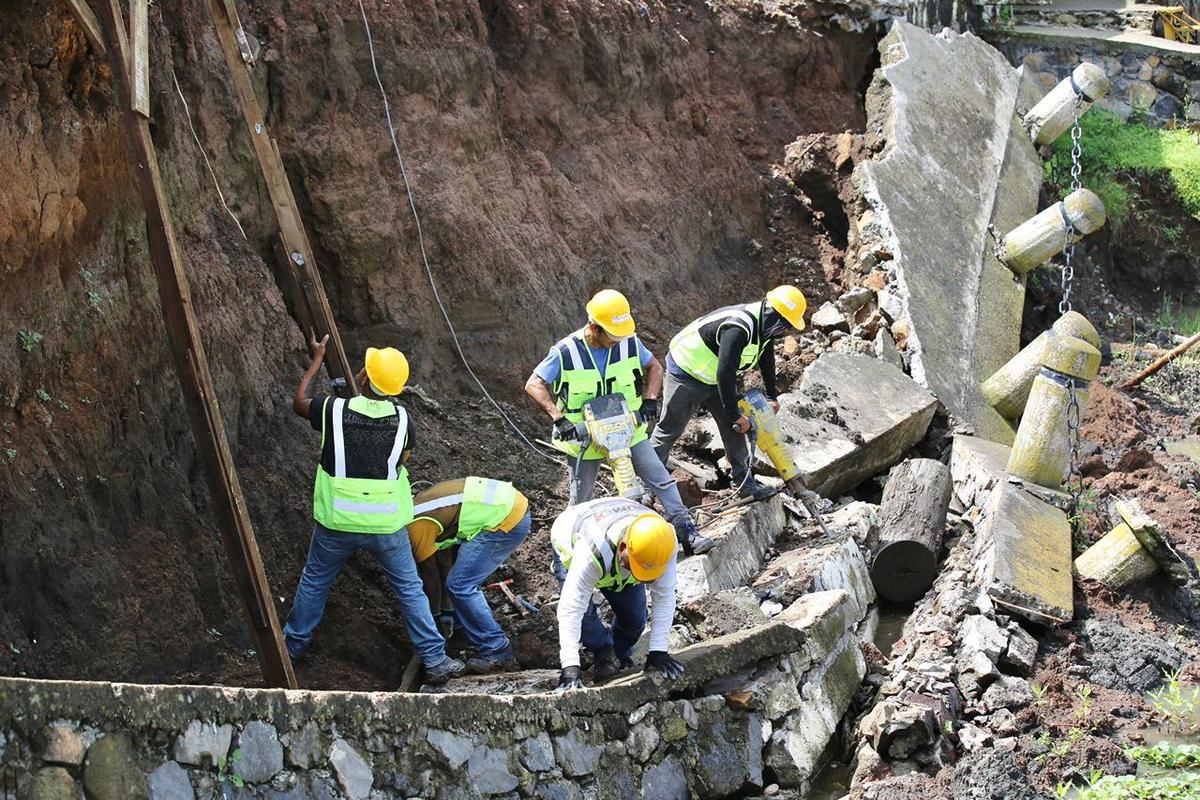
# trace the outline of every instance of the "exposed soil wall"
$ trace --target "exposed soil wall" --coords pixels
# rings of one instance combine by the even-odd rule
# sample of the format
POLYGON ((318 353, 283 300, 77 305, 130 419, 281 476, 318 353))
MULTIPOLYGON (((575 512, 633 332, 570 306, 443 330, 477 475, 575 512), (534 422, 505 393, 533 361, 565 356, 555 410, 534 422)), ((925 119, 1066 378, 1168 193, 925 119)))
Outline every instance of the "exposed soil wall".
MULTIPOLYGON (((753 295, 784 278, 797 280, 816 301, 829 297, 840 244, 768 169, 796 136, 862 128, 861 86, 873 46, 869 36, 804 29, 782 11, 767 18, 753 2, 684 3, 671 7, 544 0, 484 2, 367 2, 380 62, 417 194, 431 260, 469 356, 500 399, 519 408, 529 431, 541 425, 517 402, 523 378, 552 341, 581 322, 581 305, 591 291, 610 284, 630 293, 647 343, 660 352, 677 328, 704 310, 753 295)), ((258 678, 215 529, 164 338, 140 211, 105 65, 94 57, 60 3, 0 1, 0 172, 0 358, 0 638, 0 673, 121 680, 256 683, 258 678)), ((255 73, 350 352, 383 342, 404 348, 427 397, 408 400, 421 428, 411 473, 427 481, 485 471, 529 489, 541 520, 555 513, 559 470, 528 455, 482 402, 458 367, 422 268, 356 5, 270 1, 241 5, 244 24, 264 45, 255 73)), ((151 9, 153 131, 223 411, 281 617, 285 616, 306 549, 315 435, 290 413, 288 398, 305 359, 280 285, 269 205, 202 0, 183 0, 151 9), (248 241, 220 207, 171 81, 172 64, 192 110, 195 127, 248 241)), ((363 561, 353 561, 335 589, 313 654, 299 671, 305 685, 374 688, 394 686, 405 657, 399 614, 380 576, 363 561)), ((544 571, 544 525, 513 563, 523 575, 544 571)))

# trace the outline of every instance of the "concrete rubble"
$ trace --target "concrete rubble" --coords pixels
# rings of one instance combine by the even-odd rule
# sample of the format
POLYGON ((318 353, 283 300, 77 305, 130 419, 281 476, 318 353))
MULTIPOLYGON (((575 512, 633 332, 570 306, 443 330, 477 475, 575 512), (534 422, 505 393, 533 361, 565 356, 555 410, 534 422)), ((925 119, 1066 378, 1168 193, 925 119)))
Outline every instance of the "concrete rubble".
POLYGON ((1025 285, 993 256, 989 225, 1008 231, 1036 213, 1043 166, 1017 115, 1040 97, 1040 87, 1010 66, 1001 54, 975 36, 945 32, 935 36, 904 22, 896 22, 880 44, 882 64, 868 93, 868 133, 885 151, 857 168, 855 180, 866 206, 857 224, 860 250, 883 250, 893 255, 887 263, 894 334, 898 324, 908 332, 905 347, 913 378, 931 389, 956 419, 986 439, 1011 443, 1013 428, 983 400, 978 385, 1018 351, 1025 285), (929 224, 935 218, 955 224, 929 224))

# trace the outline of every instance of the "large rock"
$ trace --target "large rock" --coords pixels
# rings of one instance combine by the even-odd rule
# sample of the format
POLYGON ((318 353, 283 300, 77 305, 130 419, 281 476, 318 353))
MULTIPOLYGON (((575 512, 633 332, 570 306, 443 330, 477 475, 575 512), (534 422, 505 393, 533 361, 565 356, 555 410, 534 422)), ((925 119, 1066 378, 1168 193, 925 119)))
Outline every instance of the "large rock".
POLYGON ((703 534, 715 540, 716 546, 707 554, 686 559, 678 565, 677 597, 680 604, 694 602, 708 595, 747 584, 762 568, 767 551, 773 546, 786 522, 782 498, 776 496, 765 502, 758 502, 732 510, 704 529, 703 534))
POLYGON ((476 748, 468 760, 467 773, 471 786, 478 792, 484 795, 502 794, 514 790, 521 781, 509 770, 506 752, 495 748, 481 746, 476 748))
POLYGON ((72 726, 62 722, 49 725, 44 730, 43 737, 45 742, 42 759, 49 763, 77 766, 82 763, 86 749, 81 734, 72 726))
MULTIPOLYGON (((894 366, 870 356, 826 352, 806 370, 798 391, 779 396, 781 407, 778 417, 788 449, 811 489, 825 496, 834 496, 891 467, 926 434, 938 401, 927 391, 894 366)), ((760 451, 757 459, 769 467, 766 455, 760 451)))
POLYGON ((104 735, 89 748, 84 765, 84 785, 90 800, 148 800, 148 786, 146 777, 137 765, 131 741, 125 733, 104 735))
POLYGON ((60 767, 48 767, 40 770, 35 774, 29 788, 28 800, 75 800, 76 794, 76 785, 74 780, 66 770, 60 767))
POLYGON ((225 724, 221 725, 193 720, 175 742, 175 760, 183 764, 202 766, 206 758, 210 764, 216 765, 219 760, 227 756, 232 739, 233 729, 231 725, 225 724))
POLYGON ((334 741, 329 753, 329 761, 333 768, 342 792, 351 800, 365 800, 370 794, 373 784, 373 775, 371 767, 359 753, 345 740, 340 738, 334 741))
POLYGON ((186 771, 177 763, 173 761, 167 761, 151 772, 148 779, 149 791, 149 800, 195 800, 195 792, 190 782, 186 771))
POLYGON ((864 246, 882 246, 893 254, 894 288, 902 301, 901 320, 908 322, 907 348, 912 376, 931 389, 958 420, 970 424, 982 437, 1010 443, 1013 429, 983 400, 978 384, 1017 352, 1025 287, 993 255, 988 223, 1005 232, 1036 213, 1043 168, 1016 110, 1030 86, 999 52, 971 34, 959 35, 946 31, 936 37, 899 20, 878 46, 883 60, 868 95, 868 129, 882 131, 887 143, 882 155, 861 165, 855 175, 861 192, 875 213, 874 229, 862 233, 868 240, 877 229, 881 242, 865 241, 864 246))
POLYGON ((265 783, 275 776, 283 767, 283 749, 273 725, 258 720, 247 723, 239 738, 240 760, 234 765, 237 772, 246 781, 252 783, 265 783))
POLYGON ((990 497, 977 530, 979 537, 990 540, 991 546, 979 567, 984 585, 989 595, 1009 612, 1041 625, 1065 623, 1073 617, 1072 548, 1071 530, 1065 512, 1034 497, 1009 483, 997 484, 990 497))

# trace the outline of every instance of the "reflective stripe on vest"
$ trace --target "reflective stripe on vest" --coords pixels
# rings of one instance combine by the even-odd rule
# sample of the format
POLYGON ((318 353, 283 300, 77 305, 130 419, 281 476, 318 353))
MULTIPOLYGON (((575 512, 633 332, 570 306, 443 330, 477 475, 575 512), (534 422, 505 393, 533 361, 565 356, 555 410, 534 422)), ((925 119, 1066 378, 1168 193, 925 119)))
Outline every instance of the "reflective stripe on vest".
MULTIPOLYGON (((314 490, 313 514, 316 521, 328 529, 345 532, 386 534, 399 531, 409 523, 413 516, 412 496, 406 468, 400 462, 407 436, 407 414, 404 409, 389 402, 356 397, 347 402, 344 398, 333 398, 329 418, 332 423, 334 474, 330 475, 318 464, 314 490), (391 449, 386 459, 386 479, 348 477, 344 419, 347 411, 374 418, 395 415, 397 425, 391 449), (383 407, 385 402, 390 410, 383 407)), ((323 414, 322 439, 324 443, 326 418, 323 414)))
POLYGON ((619 543, 631 522, 646 511, 645 507, 627 500, 628 506, 617 510, 621 515, 607 525, 605 529, 596 531, 594 517, 581 513, 566 536, 552 537, 552 544, 565 569, 569 571, 575 546, 581 536, 587 536, 592 556, 601 570, 602 576, 594 588, 618 591, 640 582, 629 572, 623 577, 616 554, 619 543), (590 524, 591 530, 584 530, 590 524))
POLYGON ((737 371, 739 375, 756 366, 768 341, 762 331, 762 303, 748 303, 743 306, 718 310, 689 324, 672 339, 669 348, 674 363, 694 378, 708 385, 716 385, 719 357, 703 340, 700 330, 705 326, 718 321, 716 337, 719 341, 721 329, 728 325, 734 325, 746 333, 749 342, 740 353, 737 371))
MULTIPOLYGON (((556 404, 568 420, 578 425, 584 421, 583 404, 605 394, 618 393, 623 396, 630 411, 635 412, 642 408, 641 381, 643 370, 640 360, 640 347, 636 335, 625 338, 609 349, 609 359, 602 376, 580 330, 556 343, 560 364, 560 376, 551 387, 556 396, 556 404)), ((573 457, 579 455, 579 443, 555 441, 555 446, 573 457)), ((636 445, 647 438, 646 425, 638 424, 632 444, 636 445)), ((583 457, 588 460, 602 459, 605 455, 594 446, 590 446, 583 457)))

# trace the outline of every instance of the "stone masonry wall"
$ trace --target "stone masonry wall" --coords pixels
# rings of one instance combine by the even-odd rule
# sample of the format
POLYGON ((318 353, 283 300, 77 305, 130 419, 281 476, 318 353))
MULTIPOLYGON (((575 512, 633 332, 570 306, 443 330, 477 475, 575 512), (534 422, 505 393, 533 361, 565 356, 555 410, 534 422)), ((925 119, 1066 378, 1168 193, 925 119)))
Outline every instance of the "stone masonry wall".
POLYGON ((865 670, 849 596, 841 590, 809 594, 764 625, 694 645, 678 654, 688 670, 678 683, 663 685, 637 674, 604 687, 566 694, 513 695, 354 693, 0 679, 0 789, 31 800, 77 800, 85 795, 91 800, 191 800, 210 797, 378 800, 419 797, 653 798, 722 797, 771 781, 805 790, 834 725, 847 708, 865 670))
POLYGON ((1173 118, 1190 121, 1200 121, 1200 59, 1194 54, 1175 53, 1130 43, 1108 43, 1102 40, 1086 40, 1056 42, 1013 35, 1005 35, 997 39, 996 46, 1014 65, 1024 65, 1046 87, 1052 87, 1064 78, 1082 61, 1095 63, 1104 69, 1112 85, 1109 95, 1096 104, 1125 120, 1137 115, 1152 123, 1162 124, 1173 118))

